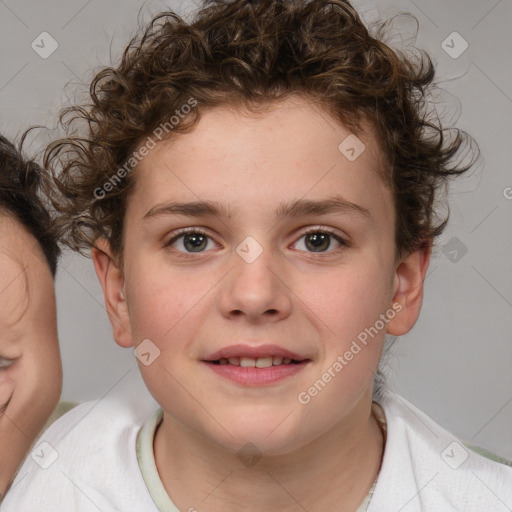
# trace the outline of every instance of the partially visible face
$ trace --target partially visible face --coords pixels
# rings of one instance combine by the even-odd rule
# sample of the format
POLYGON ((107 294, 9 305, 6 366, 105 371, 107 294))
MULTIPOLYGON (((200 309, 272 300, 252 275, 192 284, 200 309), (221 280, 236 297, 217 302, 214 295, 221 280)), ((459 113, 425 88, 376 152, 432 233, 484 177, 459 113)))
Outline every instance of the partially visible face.
POLYGON ((269 454, 285 453, 305 445, 338 425, 350 424, 363 399, 368 405, 386 331, 381 328, 331 379, 306 405, 298 400, 299 393, 305 392, 352 347, 359 334, 373 326, 392 306, 394 282, 394 213, 392 195, 379 176, 382 166, 380 154, 370 131, 359 137, 367 148, 354 160, 358 147, 352 144, 344 154, 338 148, 351 132, 301 98, 292 98, 260 116, 220 107, 205 113, 194 130, 159 145, 145 157, 137 170, 135 194, 130 198, 125 218, 124 283, 129 312, 128 337, 121 335, 117 342, 126 346, 146 341, 146 363, 155 356, 155 345, 161 353, 151 364, 138 363, 148 388, 165 412, 164 421, 172 419, 218 444, 235 449, 250 441, 269 454), (273 383, 246 385, 219 375, 205 359, 222 348, 241 343, 250 345, 273 344, 296 353, 308 361, 299 372, 273 383), (228 211, 222 216, 211 215, 195 206, 173 214, 169 204, 210 201, 228 211), (312 204, 336 198, 344 201, 344 208, 322 211, 312 204), (297 202, 296 206, 283 215, 283 208, 297 202))
POLYGON ((55 296, 53 279, 43 253, 35 238, 16 221, 5 215, 0 215, 0 461, 0 493, 4 493, 14 474, 23 460, 33 442, 57 404, 61 391, 62 373, 57 334, 55 296))

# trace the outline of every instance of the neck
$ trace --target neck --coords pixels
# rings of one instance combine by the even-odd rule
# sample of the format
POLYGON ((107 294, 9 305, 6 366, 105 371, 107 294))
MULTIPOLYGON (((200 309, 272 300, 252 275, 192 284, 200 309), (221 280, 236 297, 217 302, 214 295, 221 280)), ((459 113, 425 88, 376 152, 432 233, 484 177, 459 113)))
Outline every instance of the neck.
POLYGON ((281 456, 263 457, 254 464, 247 468, 232 451, 227 450, 194 432, 164 413, 164 418, 155 435, 154 447, 156 464, 163 484, 172 501, 181 510, 199 510, 203 512, 232 512, 247 509, 250 498, 250 510, 254 512, 267 512, 272 509, 286 512, 307 510, 311 512, 327 510, 336 510, 342 512, 354 512, 364 500, 379 472, 384 446, 384 440, 381 429, 371 411, 371 400, 363 404, 358 405, 357 415, 350 428, 345 425, 337 425, 320 437, 296 450, 281 456))

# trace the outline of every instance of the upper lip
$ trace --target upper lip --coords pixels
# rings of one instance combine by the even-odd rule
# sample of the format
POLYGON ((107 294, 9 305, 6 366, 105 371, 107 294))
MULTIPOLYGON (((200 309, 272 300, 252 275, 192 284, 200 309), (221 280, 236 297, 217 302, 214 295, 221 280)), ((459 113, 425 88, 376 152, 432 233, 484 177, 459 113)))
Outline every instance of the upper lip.
POLYGON ((207 356, 206 361, 216 361, 222 358, 239 357, 248 357, 256 359, 259 358, 273 356, 294 359, 292 360, 301 361, 309 358, 273 344, 252 345, 242 344, 236 344, 221 349, 207 356))

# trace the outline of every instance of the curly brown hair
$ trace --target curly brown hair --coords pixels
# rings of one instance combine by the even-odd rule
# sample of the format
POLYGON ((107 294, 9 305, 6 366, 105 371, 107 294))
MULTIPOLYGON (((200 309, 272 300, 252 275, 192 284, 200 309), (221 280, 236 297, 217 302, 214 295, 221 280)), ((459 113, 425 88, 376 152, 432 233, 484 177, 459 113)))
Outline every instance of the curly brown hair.
POLYGON ((253 110, 296 94, 305 96, 357 134, 364 119, 371 124, 388 166, 381 175, 393 191, 396 213, 396 248, 398 257, 430 243, 444 230, 448 217, 435 222, 438 193, 449 177, 466 171, 472 164, 453 161, 469 137, 464 131, 444 129, 427 111, 426 90, 433 84, 434 67, 429 56, 419 50, 412 59, 372 36, 347 0, 231 0, 206 0, 189 23, 173 12, 160 13, 129 43, 118 66, 105 68, 95 76, 90 87, 91 104, 66 108, 60 115, 61 124, 73 135, 55 142, 46 149, 45 166, 53 171, 58 190, 54 205, 63 214, 60 223, 64 243, 85 254, 99 236, 107 239, 115 256, 122 262, 123 223, 127 200, 134 187, 137 150, 163 124, 167 126, 164 137, 172 137, 173 132, 191 131, 205 110, 226 104, 237 105, 253 110), (169 123, 169 113, 176 113, 179 123, 169 123), (183 109, 192 99, 196 108, 183 109))

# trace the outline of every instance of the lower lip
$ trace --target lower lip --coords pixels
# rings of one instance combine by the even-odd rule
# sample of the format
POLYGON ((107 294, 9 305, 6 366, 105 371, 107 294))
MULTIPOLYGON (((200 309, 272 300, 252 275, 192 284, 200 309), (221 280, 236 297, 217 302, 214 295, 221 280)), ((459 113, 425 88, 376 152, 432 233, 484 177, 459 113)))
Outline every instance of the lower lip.
POLYGON ((257 386, 274 383, 297 374, 304 369, 304 367, 311 361, 303 361, 303 362, 292 364, 284 364, 266 368, 246 367, 236 366, 228 364, 219 364, 204 362, 207 365, 215 372, 223 377, 238 383, 246 385, 257 386))

